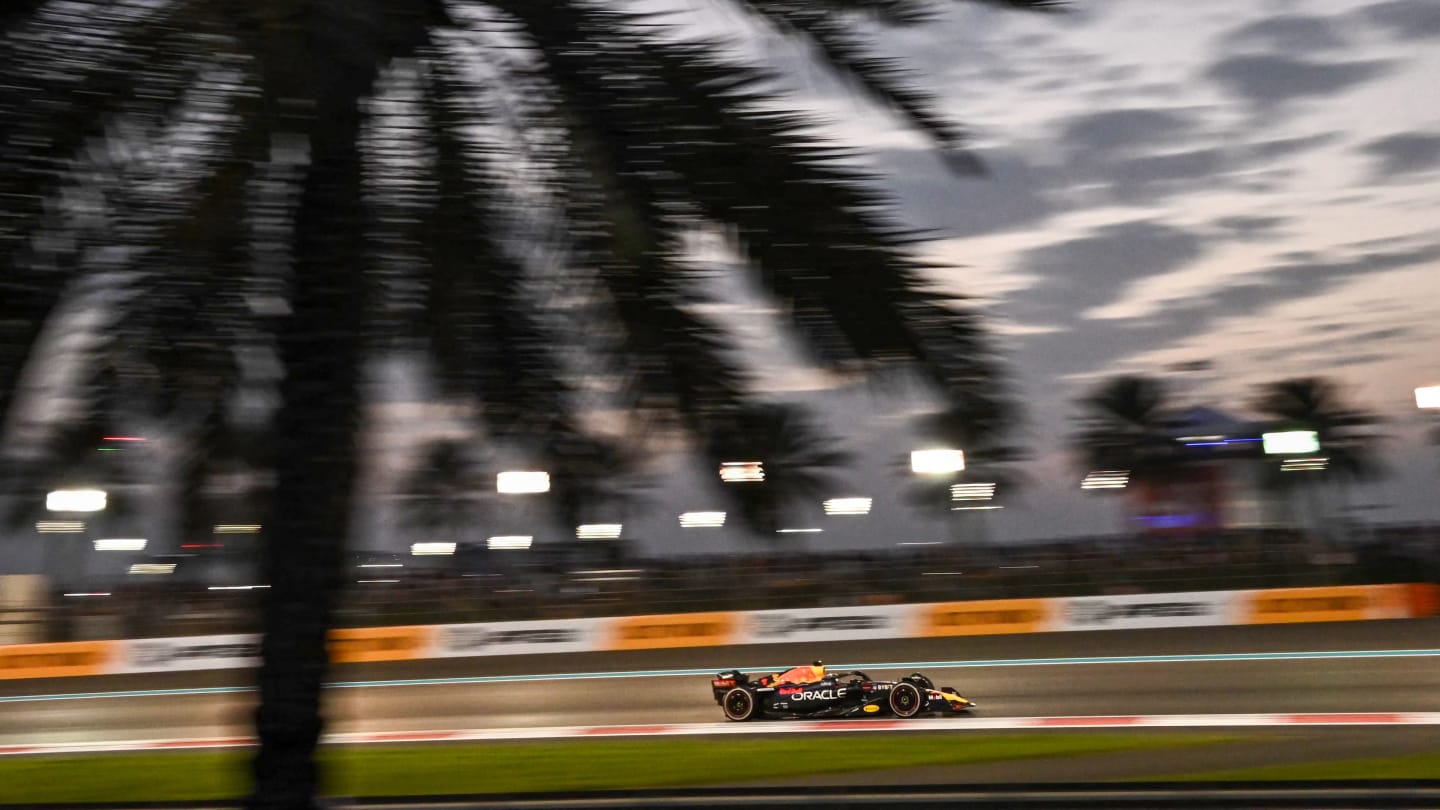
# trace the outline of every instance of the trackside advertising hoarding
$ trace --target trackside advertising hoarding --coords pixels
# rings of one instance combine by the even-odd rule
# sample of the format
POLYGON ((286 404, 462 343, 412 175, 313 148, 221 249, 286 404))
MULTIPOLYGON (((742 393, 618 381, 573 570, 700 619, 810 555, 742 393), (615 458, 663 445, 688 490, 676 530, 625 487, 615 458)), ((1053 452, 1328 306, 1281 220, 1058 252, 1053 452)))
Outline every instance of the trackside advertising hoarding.
POLYGON ((1184 593, 1064 598, 1057 619, 1054 630, 1073 631, 1210 626, 1243 623, 1245 599, 1234 592, 1191 592, 1184 593))
POLYGON ((913 605, 887 605, 883 606, 760 611, 744 614, 737 643, 763 644, 768 643, 841 641, 872 638, 904 638, 919 635, 915 622, 916 612, 913 605))
POLYGON ((114 671, 122 673, 253 668, 259 665, 260 635, 245 634, 192 637, 144 639, 114 642, 120 653, 116 658, 114 671))
MULTIPOLYGON (((739 612, 718 612, 474 624, 336 629, 328 642, 335 663, 402 661, 445 658, 841 641, 888 638, 927 638, 1047 632, 1369 620, 1430 616, 1440 613, 1440 585, 1389 585, 1001 600, 739 612)), ((250 635, 209 636, 64 643, 0 645, 0 679, 45 678, 152 672, 240 669, 258 666, 259 636, 250 635)))
POLYGON ((437 658, 583 652, 599 649, 608 621, 604 619, 582 619, 449 625, 435 626, 428 657, 437 658))

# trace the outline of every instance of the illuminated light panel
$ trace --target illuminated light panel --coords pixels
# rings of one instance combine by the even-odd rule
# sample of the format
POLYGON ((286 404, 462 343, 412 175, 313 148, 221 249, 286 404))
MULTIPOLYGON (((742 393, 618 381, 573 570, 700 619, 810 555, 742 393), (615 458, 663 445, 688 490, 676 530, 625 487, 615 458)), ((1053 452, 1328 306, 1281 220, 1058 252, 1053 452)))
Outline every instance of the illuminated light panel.
POLYGON ((992 500, 997 485, 993 483, 966 483, 964 484, 955 484, 950 487, 951 499, 955 501, 992 500))
POLYGON ((719 473, 722 480, 727 483, 746 483, 763 482, 765 478, 762 461, 735 461, 733 462, 723 462, 720 466, 719 473))
POLYGON ((35 524, 36 531, 40 533, 83 533, 85 529, 85 523, 82 521, 40 521, 35 524))
POLYGON ((90 512, 103 511, 107 505, 107 492, 100 490, 86 489, 88 490, 61 490, 53 491, 47 494, 46 505, 47 510, 55 512, 90 512))
POLYGON ((620 537, 623 529, 623 524, 583 524, 576 527, 576 536, 580 539, 614 539, 620 537))
POLYGON ((823 502, 824 511, 828 515, 864 515, 869 513, 872 503, 872 499, 865 497, 846 497, 830 499, 823 502))
POLYGON ((963 571, 938 571, 934 572, 924 572, 922 576, 959 576, 963 575, 963 571))
POLYGON ((235 591, 244 590, 267 589, 271 587, 268 585, 235 585, 233 586, 210 586, 206 589, 214 591, 235 591))
POLYGON ((941 545, 942 541, 903 541, 897 544, 903 546, 930 546, 941 545))
POLYGON ((144 550, 147 544, 147 540, 143 538, 108 538, 106 539, 96 539, 93 544, 96 551, 139 551, 144 550))
POLYGON ((957 449, 939 448, 913 451, 911 455, 911 465, 913 473, 922 474, 948 474, 965 470, 964 452, 957 449))
POLYGON ((550 477, 548 472, 538 471, 508 471, 497 474, 497 491, 504 494, 531 494, 544 493, 550 491, 550 477))
POLYGON ((66 597, 106 597, 111 596, 111 592, 71 592, 63 594, 66 597))
POLYGON ((487 539, 487 548, 494 550, 520 550, 529 549, 533 542, 533 536, 492 536, 487 539))
POLYGON ((357 583, 364 584, 395 584, 401 581, 397 579, 363 579, 361 580, 357 580, 357 583))
POLYGON ((391 568, 400 568, 404 567, 403 564, 397 563, 372 563, 370 564, 361 564, 357 567, 364 569, 391 568))
POLYGON ((1004 505, 987 505, 983 506, 972 506, 952 507, 950 511, 973 511, 996 510, 1004 509, 1004 505))
POLYGON ((872 499, 867 497, 853 497, 851 498, 838 498, 826 500, 823 505, 826 514, 838 516, 857 515, 867 515, 871 509, 872 499))
POLYGON ((1262 434, 1263 449, 1266 454, 1282 454, 1293 455, 1317 452, 1320 448, 1317 432, 1309 430, 1296 431, 1273 432, 1262 434))
POLYGON ((420 542, 411 544, 411 554, 415 556, 435 556, 452 555, 455 553, 456 543, 452 542, 420 542))
POLYGON ((1328 465, 1328 458, 1324 457, 1310 458, 1288 459, 1282 462, 1281 471, 1318 471, 1327 469, 1328 465))
POLYGON ((145 442, 147 438, 134 436, 107 436, 102 438, 102 441, 107 442, 145 442))
POLYGON ((180 549, 184 550, 207 549, 216 549, 224 547, 222 543, 186 543, 180 545, 180 549))
POLYGON ((1082 489, 1125 489, 1128 485, 1129 471, 1091 471, 1081 483, 1082 489))
POLYGON ((259 524, 222 524, 214 526, 213 533, 218 534, 255 534, 260 532, 262 528, 259 524))
POLYGON ((1415 395, 1417 407, 1424 409, 1440 409, 1440 385, 1434 386, 1420 387, 1415 389, 1415 395))
POLYGON ((777 533, 785 534, 800 533, 821 533, 825 530, 821 528, 785 528, 777 530, 777 533))
POLYGON ((134 575, 168 575, 173 573, 176 567, 176 563, 137 563, 130 566, 128 573, 134 575))
POLYGON ((726 513, 722 511, 711 511, 709 512, 690 512, 682 513, 679 517, 679 521, 682 528, 716 528, 724 525, 726 518, 726 513))

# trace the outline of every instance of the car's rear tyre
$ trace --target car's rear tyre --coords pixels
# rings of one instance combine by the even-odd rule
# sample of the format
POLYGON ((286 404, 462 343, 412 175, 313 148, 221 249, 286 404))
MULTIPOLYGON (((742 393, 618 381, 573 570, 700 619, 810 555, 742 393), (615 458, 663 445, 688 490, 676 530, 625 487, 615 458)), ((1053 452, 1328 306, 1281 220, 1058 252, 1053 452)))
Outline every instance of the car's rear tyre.
POLYGON ((923 696, 917 686, 906 682, 901 682, 891 688, 888 700, 891 711, 898 717, 905 718, 915 717, 920 712, 924 705, 923 696))
POLYGON ((728 720, 735 721, 744 721, 752 719, 755 715, 756 707, 756 701, 754 696, 749 690, 739 687, 727 691, 722 700, 722 708, 728 720))

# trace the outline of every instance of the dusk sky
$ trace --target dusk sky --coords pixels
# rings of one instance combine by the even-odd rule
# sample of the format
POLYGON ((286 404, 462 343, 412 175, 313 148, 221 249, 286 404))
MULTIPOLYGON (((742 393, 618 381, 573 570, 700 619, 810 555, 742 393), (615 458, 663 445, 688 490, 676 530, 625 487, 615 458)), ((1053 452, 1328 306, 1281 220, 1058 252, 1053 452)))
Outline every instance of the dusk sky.
MULTIPOLYGON (((1440 450, 1422 441, 1428 416, 1414 409, 1413 388, 1440 382, 1440 116, 1434 103, 1440 69, 1440 2, 1433 0, 1210 0, 1198 3, 1108 0, 1074 3, 1066 14, 1029 14, 960 3, 933 25, 874 33, 880 53, 905 57, 952 117, 965 125, 990 174, 972 179, 949 174, 926 141, 828 74, 796 44, 767 30, 729 0, 634 0, 637 8, 671 10, 686 33, 731 35, 747 54, 787 73, 796 101, 833 122, 824 132, 865 150, 900 202, 899 219, 939 236, 926 252, 947 269, 937 280, 974 300, 1000 337, 1028 413, 1021 440, 1035 456, 1024 468, 1031 481, 1018 503, 983 517, 998 542, 1110 532, 1118 527, 1115 501, 1080 492, 1078 467, 1064 444, 1074 425, 1076 396, 1099 380, 1124 371, 1165 375, 1189 401, 1242 414, 1258 383, 1319 373, 1346 383, 1352 402, 1387 417, 1389 478, 1359 494, 1380 520, 1436 521, 1440 450), (1193 360, 1212 363, 1206 376, 1167 374, 1168 367, 1193 360)), ((875 497, 871 518, 828 521, 825 534, 800 536, 806 546, 845 548, 942 539, 947 529, 903 506, 904 456, 918 442, 908 428, 927 403, 871 389, 841 389, 786 350, 779 316, 762 298, 733 284, 711 314, 734 326, 769 395, 802 400, 824 414, 827 426, 858 457, 836 494, 875 497)), ((681 458, 662 458, 655 471, 665 483, 626 531, 654 553, 761 548, 735 528, 682 532, 676 517, 680 511, 723 509, 723 502, 681 458)), ((393 489, 421 439, 455 432, 455 425, 414 404, 415 374, 402 366, 388 378, 368 493, 393 489)), ((360 546, 402 548, 408 544, 385 514, 365 526, 360 546)), ((534 532, 539 517, 515 514, 478 534, 534 532)), ((818 504, 795 525, 820 525, 818 504)), ((50 412, 43 395, 30 406, 50 412)), ((80 333, 56 327, 73 342, 80 333)))
MULTIPOLYGON (((995 537, 1016 539, 1112 530, 1115 515, 1080 494, 1074 462, 1063 451, 1078 394, 1102 377, 1128 371, 1163 374, 1172 363, 1208 359, 1215 370, 1201 380, 1170 376, 1194 401, 1242 413, 1257 383, 1319 373, 1345 382, 1354 402, 1389 417, 1391 478, 1362 494, 1362 500, 1394 507, 1374 513, 1390 520, 1435 520, 1436 452, 1419 441, 1424 421, 1412 400, 1415 386, 1440 382, 1440 117, 1432 101, 1440 72, 1440 3, 1428 0, 1158 3, 1136 0, 1076 3, 1069 14, 1027 14, 961 5, 935 25, 879 35, 884 53, 905 56, 973 135, 972 145, 990 168, 990 177, 964 180, 948 174, 923 140, 875 109, 725 2, 645 3, 682 9, 700 32, 734 32, 796 76, 795 86, 811 107, 835 121, 834 134, 870 150, 902 201, 905 222, 940 232, 932 257, 955 268, 943 277, 954 290, 974 296, 1004 337, 1030 413, 1025 436, 1038 456, 1026 469, 1036 480, 1020 505, 992 516, 995 537)), ((848 434, 876 452, 905 450, 895 403, 852 392, 830 399, 848 434)), ((894 469, 851 474, 855 494, 893 495, 894 469)), ((874 528, 856 525, 808 540, 818 546, 874 542, 874 528)), ((734 315, 768 335, 773 318, 762 306, 740 305, 734 315)), ((775 389, 821 388, 824 379, 786 373, 771 378, 775 389)), ((882 524, 924 539, 938 527, 895 516, 882 524)), ((681 532, 657 522, 656 529, 688 549, 681 532)))

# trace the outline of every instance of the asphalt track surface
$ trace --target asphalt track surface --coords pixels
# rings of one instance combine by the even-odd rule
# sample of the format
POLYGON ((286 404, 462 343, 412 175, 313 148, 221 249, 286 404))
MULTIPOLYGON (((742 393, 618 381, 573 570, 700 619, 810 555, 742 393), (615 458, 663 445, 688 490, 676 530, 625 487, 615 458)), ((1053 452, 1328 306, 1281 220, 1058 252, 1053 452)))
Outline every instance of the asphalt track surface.
MULTIPOLYGON (((329 730, 338 733, 661 723, 708 723, 722 719, 708 689, 708 673, 730 668, 768 669, 823 658, 832 666, 863 667, 874 677, 901 676, 912 669, 876 664, 931 664, 913 667, 979 701, 984 716, 1318 712, 1440 712, 1440 619, 1303 625, 1059 633, 1031 635, 760 646, 636 652, 478 658, 345 666, 335 669, 332 679, 350 686, 327 690, 329 730), (1431 655, 1373 656, 1372 651, 1431 650, 1431 655), (1249 654, 1308 654, 1254 659, 1249 654), (949 668, 934 666, 938 661, 964 664, 949 668), (389 685, 357 686, 375 680, 389 685)), ((0 745, 246 735, 253 702, 246 671, 0 682, 0 745), (118 691, 140 694, 70 699, 47 698, 118 691)), ((1440 731, 1433 728, 1351 730, 1419 741, 1440 737, 1440 731)), ((935 720, 937 730, 964 719, 935 720)))

